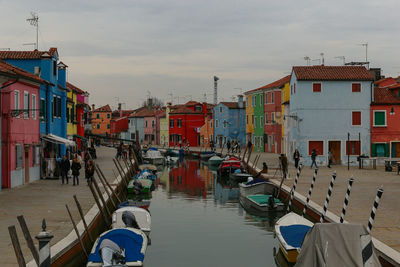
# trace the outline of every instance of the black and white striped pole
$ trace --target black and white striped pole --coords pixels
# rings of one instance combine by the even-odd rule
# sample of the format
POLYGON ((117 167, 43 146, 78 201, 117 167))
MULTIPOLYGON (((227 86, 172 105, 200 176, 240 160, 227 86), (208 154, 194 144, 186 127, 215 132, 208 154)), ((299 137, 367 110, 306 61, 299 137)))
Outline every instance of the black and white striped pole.
POLYGON ((42 224, 42 231, 36 236, 36 240, 37 238, 39 242, 39 267, 49 267, 51 266, 50 247, 50 241, 53 237, 54 236, 50 233, 46 231, 46 224, 45 219, 43 219, 42 224))
POLYGON ((306 201, 306 202, 303 209, 302 216, 304 217, 306 213, 307 208, 314 186, 318 171, 317 167, 314 172, 313 179, 312 177, 312 182, 310 187, 306 201))
POLYGON ((290 210, 290 209, 294 195, 295 189, 296 191, 296 186, 299 178, 302 167, 302 164, 300 164, 298 168, 295 180, 291 191, 290 192, 290 196, 289 203, 287 209, 288 213, 290 210))
POLYGON ((346 211, 347 206, 349 202, 350 190, 351 192, 352 185, 354 181, 354 179, 352 176, 349 180, 348 186, 345 197, 343 206, 342 211, 340 218, 340 223, 342 223, 344 222, 344 218, 346 211))
POLYGON ((332 193, 333 187, 336 177, 336 172, 335 170, 332 176, 328 191, 328 193, 326 197, 323 209, 323 212, 320 218, 320 222, 322 223, 324 222, 324 218, 326 214, 328 208, 330 197, 332 193))
POLYGON ((377 192, 377 193, 372 209, 370 217, 368 223, 368 225, 367 230, 369 234, 372 228, 376 212, 377 209, 379 204, 379 201, 382 196, 383 192, 383 188, 381 187, 380 187, 377 192))

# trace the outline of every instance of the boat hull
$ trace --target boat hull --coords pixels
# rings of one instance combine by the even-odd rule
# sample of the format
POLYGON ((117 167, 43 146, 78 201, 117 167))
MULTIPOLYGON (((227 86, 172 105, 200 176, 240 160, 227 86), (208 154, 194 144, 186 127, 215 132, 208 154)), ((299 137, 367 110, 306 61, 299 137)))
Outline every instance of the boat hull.
POLYGON ((254 183, 256 184, 247 185, 243 183, 239 184, 240 191, 240 195, 244 197, 246 197, 249 195, 261 194, 270 195, 274 194, 276 190, 276 185, 270 182, 264 181, 266 182, 254 183))
POLYGON ((245 196, 244 201, 248 202, 249 207, 256 210, 260 212, 264 212, 264 213, 272 211, 284 211, 285 209, 285 205, 281 202, 278 199, 274 198, 274 205, 272 208, 268 203, 268 199, 272 196, 270 195, 250 195, 246 197, 245 196))

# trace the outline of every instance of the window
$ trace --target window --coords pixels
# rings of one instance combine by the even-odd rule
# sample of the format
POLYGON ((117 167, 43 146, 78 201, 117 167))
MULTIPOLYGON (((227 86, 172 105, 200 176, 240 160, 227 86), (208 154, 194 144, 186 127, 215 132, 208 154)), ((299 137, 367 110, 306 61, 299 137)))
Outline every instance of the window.
POLYGON ((153 129, 155 126, 155 122, 156 121, 152 120, 152 125, 153 129))
POLYGON ((323 149, 323 141, 309 141, 309 150, 308 152, 310 156, 311 154, 313 149, 315 149, 317 154, 318 155, 322 155, 324 154, 323 149))
POLYGON ((57 100, 56 96, 53 96, 52 108, 53 118, 57 116, 57 115, 56 111, 57 112, 56 108, 57 104, 56 105, 57 100))
POLYGON ((131 140, 135 140, 135 133, 131 133, 131 138, 130 136, 131 140))
POLYGON ((254 125, 254 115, 252 115, 252 122, 254 125))
POLYGON ((272 135, 272 146, 274 143, 274 134, 272 133, 271 137, 272 135))
POLYGON ((314 83, 312 84, 313 88, 313 92, 321 92, 322 88, 322 87, 321 83, 314 83))
POLYGON ((250 123, 249 122, 248 115, 246 115, 246 124, 250 123))
POLYGON ((256 97, 254 94, 252 97, 252 106, 255 107, 256 105, 256 97))
POLYGON ((296 91, 296 84, 295 83, 293 84, 294 92, 293 92, 295 95, 296 91))
POLYGON ((221 113, 223 112, 222 109, 223 111, 222 107, 219 107, 220 114, 221 113))
POLYGON ((32 94, 32 118, 36 120, 36 113, 37 115, 36 110, 36 95, 34 94, 32 94))
POLYGON ((178 118, 177 122, 177 126, 178 128, 182 127, 182 119, 178 118))
POLYGON ((247 101, 246 102, 246 106, 249 107, 249 103, 252 102, 250 100, 250 96, 249 96, 247 101))
POLYGON ((67 107, 66 113, 67 123, 71 122, 70 121, 70 108, 67 107))
POLYGON ((108 112, 107 114, 107 119, 110 119, 111 117, 111 116, 108 112))
POLYGON ((378 127, 383 127, 387 126, 386 123, 386 111, 382 110, 384 111, 374 111, 373 116, 373 126, 378 127))
POLYGON ((173 135, 170 135, 170 142, 173 142, 173 135))
POLYGON ((255 115, 253 119, 254 126, 256 129, 257 125, 257 118, 255 115))
POLYGON ((346 141, 346 155, 359 155, 360 153, 360 142, 358 141, 346 141))
POLYGON ((260 127, 262 127, 263 123, 264 119, 263 121, 263 116, 260 116, 260 127))
POLYGON ((265 115, 265 122, 267 125, 268 121, 268 112, 266 112, 265 115))
POLYGON ((30 101, 29 92, 26 92, 25 90, 24 95, 24 118, 26 119, 30 118, 29 117, 30 101))
POLYGON ((56 76, 57 74, 57 62, 55 61, 53 61, 53 75, 56 76))
POLYGON ((96 128, 99 129, 100 129, 100 124, 97 124, 96 128))
POLYGON ((271 92, 271 103, 274 103, 274 92, 271 92))
POLYGON ((215 128, 218 128, 218 120, 216 118, 215 123, 215 128))
POLYGON ((271 115, 271 123, 275 123, 275 112, 272 112, 271 115))
POLYGON ((259 95, 260 97, 260 106, 264 105, 263 104, 263 95, 259 95))
POLYGON ((353 111, 352 114, 352 126, 361 126, 361 111, 353 111))
POLYGON ((58 102, 58 117, 61 118, 61 105, 62 107, 61 101, 61 97, 58 96, 57 98, 58 102))
POLYGON ((268 93, 265 93, 265 104, 268 104, 268 93))
POLYGON ((39 165, 40 163, 40 146, 34 146, 33 148, 34 156, 33 161, 34 159, 33 164, 35 165, 39 165))
POLYGON ((170 119, 170 122, 169 127, 172 128, 174 127, 174 119, 170 119))
POLYGON ((212 125, 212 121, 210 121, 210 128, 214 127, 212 125))
POLYGON ((110 129, 110 124, 107 124, 107 129, 110 129))
POLYGON ((148 127, 148 121, 146 119, 145 123, 145 127, 148 127))
POLYGON ((352 83, 352 92, 361 92, 361 83, 352 83))
POLYGON ((15 168, 17 169, 19 168, 23 168, 23 146, 22 148, 21 144, 16 143, 15 146, 15 160, 16 164, 15 168))
MULTIPOLYGON (((20 108, 20 98, 19 91, 15 90, 14 93, 14 108, 15 110, 19 110, 20 108)), ((20 117, 18 116, 20 115, 16 116, 16 117, 20 117)))
POLYGON ((293 85, 290 86, 291 90, 291 96, 293 93, 293 85))
POLYGON ((99 119, 100 118, 100 114, 98 113, 96 113, 96 119, 99 119))
POLYGON ((46 117, 46 103, 44 98, 41 98, 40 101, 40 115, 39 113, 41 121, 44 121, 46 117))
POLYGON ((227 123, 225 119, 223 122, 223 128, 226 128, 226 125, 227 123))
POLYGON ((202 111, 202 106, 195 106, 195 111, 202 111))

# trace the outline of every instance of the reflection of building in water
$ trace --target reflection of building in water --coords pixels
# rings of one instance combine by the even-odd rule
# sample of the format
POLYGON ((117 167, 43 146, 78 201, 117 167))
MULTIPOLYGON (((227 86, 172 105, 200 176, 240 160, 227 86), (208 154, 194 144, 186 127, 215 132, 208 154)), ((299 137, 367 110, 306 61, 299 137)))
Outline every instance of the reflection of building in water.
POLYGON ((168 193, 169 191, 169 176, 170 168, 166 166, 165 166, 160 177, 160 181, 159 182, 168 193))
POLYGON ((207 195, 207 188, 205 180, 202 176, 202 172, 199 169, 200 166, 199 161, 186 161, 178 167, 172 169, 169 173, 169 180, 170 188, 169 192, 177 191, 184 192, 191 196, 203 196, 205 199, 207 195))
POLYGON ((208 167, 203 164, 200 164, 200 170, 199 168, 200 175, 204 181, 206 186, 207 190, 212 190, 214 186, 214 181, 216 178, 216 174, 212 173, 208 168, 208 167))
POLYGON ((223 204, 230 200, 237 200, 239 197, 239 188, 225 187, 221 185, 223 184, 218 183, 216 179, 215 178, 214 191, 214 195, 216 200, 221 204, 223 204))

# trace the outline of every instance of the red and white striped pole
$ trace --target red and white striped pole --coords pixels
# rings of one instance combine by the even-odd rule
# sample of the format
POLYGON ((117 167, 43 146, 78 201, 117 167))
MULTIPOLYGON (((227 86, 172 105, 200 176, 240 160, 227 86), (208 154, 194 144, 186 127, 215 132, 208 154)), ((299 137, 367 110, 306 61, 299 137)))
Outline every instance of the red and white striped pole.
POLYGON ((290 197, 289 202, 287 209, 288 213, 290 210, 290 209, 294 195, 295 189, 296 191, 296 186, 301 172, 302 166, 302 164, 300 164, 298 168, 296 176, 292 189, 290 193, 290 197))
POLYGON ((383 188, 381 187, 380 187, 377 192, 377 193, 372 209, 370 217, 368 223, 368 225, 367 230, 369 234, 372 228, 376 212, 377 209, 379 204, 379 201, 382 196, 383 192, 383 188))
POLYGON ((305 216, 308 205, 314 186, 318 171, 317 167, 314 172, 313 178, 312 181, 308 194, 305 205, 303 209, 302 215, 303 217, 305 216))
POLYGON ((320 222, 323 223, 324 219, 325 216, 328 208, 330 197, 332 193, 333 188, 336 177, 336 171, 334 171, 329 187, 327 196, 326 197, 323 209, 323 212, 320 218, 320 222))
POLYGON ((349 180, 349 182, 345 197, 344 202, 340 219, 340 223, 343 223, 345 214, 346 213, 346 209, 349 202, 350 190, 351 192, 352 185, 354 181, 354 179, 352 176, 349 180))

